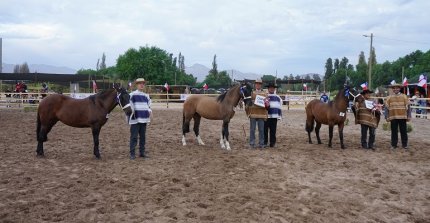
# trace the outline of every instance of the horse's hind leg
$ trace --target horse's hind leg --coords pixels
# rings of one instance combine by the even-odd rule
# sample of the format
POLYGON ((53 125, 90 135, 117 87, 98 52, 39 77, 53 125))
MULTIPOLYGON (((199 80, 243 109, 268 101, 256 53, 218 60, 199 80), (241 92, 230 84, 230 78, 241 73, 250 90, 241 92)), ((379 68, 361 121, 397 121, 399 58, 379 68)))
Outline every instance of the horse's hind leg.
POLYGON ((318 143, 318 144, 322 144, 319 133, 320 133, 320 129, 322 124, 317 122, 316 126, 315 127, 315 131, 318 143))
POLYGON ((194 120, 194 127, 193 129, 199 145, 205 145, 201 138, 199 134, 199 127, 201 119, 201 116, 199 114, 195 113, 193 118, 194 120))
POLYGON ((191 117, 186 117, 185 112, 183 112, 183 117, 182 130, 183 134, 182 141, 183 146, 187 145, 186 144, 186 139, 185 137, 186 133, 190 132, 190 128, 189 128, 191 117))
POLYGON ((38 156, 44 156, 44 154, 43 143, 47 141, 48 140, 47 136, 48 134, 51 130, 58 120, 54 119, 55 120, 48 120, 50 121, 46 123, 48 124, 43 124, 47 121, 41 121, 39 116, 38 114, 37 123, 37 139, 38 143, 36 152, 38 156))
POLYGON ((311 133, 313 131, 314 125, 314 120, 312 119, 308 120, 310 119, 307 119, 305 125, 305 130, 307 131, 308 135, 308 140, 309 144, 312 144, 311 133))

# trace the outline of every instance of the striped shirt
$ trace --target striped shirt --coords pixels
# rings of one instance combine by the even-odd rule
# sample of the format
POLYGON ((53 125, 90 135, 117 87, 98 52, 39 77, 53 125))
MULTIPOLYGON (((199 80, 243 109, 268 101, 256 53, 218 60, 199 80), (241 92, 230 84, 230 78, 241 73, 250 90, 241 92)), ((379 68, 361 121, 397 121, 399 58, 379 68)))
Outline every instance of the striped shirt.
POLYGON ((138 90, 136 90, 131 93, 130 94, 130 102, 133 110, 133 114, 131 116, 129 120, 129 125, 140 123, 149 123, 150 121, 150 117, 152 110, 150 109, 151 105, 151 100, 148 94, 145 93, 138 90))
POLYGON ((281 119, 282 117, 282 109, 281 111, 282 104, 282 100, 278 95, 274 94, 268 94, 268 96, 267 96, 269 100, 270 106, 268 110, 268 118, 274 118, 281 119))

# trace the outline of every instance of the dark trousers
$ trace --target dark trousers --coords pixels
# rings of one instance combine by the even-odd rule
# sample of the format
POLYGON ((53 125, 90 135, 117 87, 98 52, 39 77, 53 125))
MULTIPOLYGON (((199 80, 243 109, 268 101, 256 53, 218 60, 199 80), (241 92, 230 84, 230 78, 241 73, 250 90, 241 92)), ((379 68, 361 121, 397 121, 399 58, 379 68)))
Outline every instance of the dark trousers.
POLYGON ((367 125, 361 124, 361 144, 363 148, 372 148, 374 147, 375 137, 375 128, 367 125), (367 142, 367 139, 367 132, 369 132, 369 138, 367 142))
POLYGON ((407 147, 408 143, 407 126, 407 120, 405 119, 395 119, 391 120, 391 144, 393 147, 397 147, 398 141, 398 130, 400 130, 401 141, 402 143, 402 147, 407 147))
POLYGON ((147 123, 136 123, 138 124, 134 124, 130 125, 130 156, 135 156, 135 148, 137 144, 138 139, 138 135, 140 139, 139 144, 139 151, 141 156, 145 155, 145 149, 146 133, 146 129, 147 123))
POLYGON ((277 123, 278 119, 276 118, 269 118, 265 121, 264 128, 264 144, 267 145, 269 141, 269 130, 270 132, 270 142, 269 146, 272 147, 274 147, 276 143, 276 135, 277 123))

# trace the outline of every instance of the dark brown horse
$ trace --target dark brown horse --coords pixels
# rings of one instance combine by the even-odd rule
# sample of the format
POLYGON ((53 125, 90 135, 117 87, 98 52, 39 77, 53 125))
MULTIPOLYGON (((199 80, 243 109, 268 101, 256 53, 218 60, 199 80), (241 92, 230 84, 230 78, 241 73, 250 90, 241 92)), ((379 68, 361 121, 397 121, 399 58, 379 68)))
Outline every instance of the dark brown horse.
POLYGON ((36 153, 40 156, 44 156, 43 144, 47 139, 47 135, 55 124, 59 121, 65 124, 73 127, 84 128, 88 127, 92 129, 94 148, 93 152, 96 158, 100 159, 99 144, 99 134, 102 126, 107 122, 109 113, 119 104, 127 115, 131 115, 130 100, 129 95, 125 89, 118 86, 115 86, 114 88, 103 91, 84 99, 76 99, 60 94, 49 95, 40 102, 37 115, 37 130, 36 134, 38 143, 36 153))
POLYGON ((350 89, 347 85, 339 91, 334 100, 327 103, 322 102, 317 99, 312 100, 306 107, 306 126, 305 128, 308 134, 309 142, 312 145, 311 135, 310 135, 313 130, 315 121, 316 123, 315 130, 318 144, 322 144, 320 139, 319 132, 322 124, 329 125, 329 141, 328 146, 332 148, 332 141, 334 125, 338 126, 339 135, 341 147, 342 149, 346 149, 343 140, 343 133, 344 123, 346 119, 347 108, 349 104, 350 89))
POLYGON ((200 146, 204 144, 199 135, 199 128, 201 117, 212 120, 223 120, 223 127, 220 141, 221 147, 230 150, 230 146, 228 141, 229 133, 228 127, 230 120, 235 115, 234 107, 236 107, 241 99, 243 99, 246 105, 252 103, 251 98, 252 88, 249 84, 236 85, 226 92, 216 98, 203 95, 192 95, 187 98, 183 106, 183 124, 182 128, 183 132, 182 142, 185 147, 186 141, 185 137, 186 133, 191 132, 189 127, 191 119, 194 119, 194 133, 200 146))

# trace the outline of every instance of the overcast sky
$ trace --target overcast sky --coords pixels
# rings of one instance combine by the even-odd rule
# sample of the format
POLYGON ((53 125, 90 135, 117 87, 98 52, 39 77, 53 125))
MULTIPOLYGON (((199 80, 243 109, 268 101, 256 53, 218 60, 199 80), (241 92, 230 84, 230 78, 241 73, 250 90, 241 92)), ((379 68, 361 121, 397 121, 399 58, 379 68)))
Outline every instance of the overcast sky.
POLYGON ((120 0, 0 0, 0 36, 3 40, 3 62, 14 64, 43 64, 81 69, 95 68, 98 59, 105 53, 107 66, 116 65, 116 59, 128 49, 143 46, 156 46, 176 56, 181 52, 185 57, 185 66, 191 66, 197 62, 210 68, 215 53, 219 70, 237 69, 242 72, 251 72, 259 74, 277 74, 281 77, 288 74, 324 73, 324 66, 327 58, 338 58, 347 57, 352 65, 356 65, 359 53, 363 51, 367 57, 369 53, 370 39, 362 35, 374 33, 373 46, 376 48, 377 62, 393 61, 416 50, 426 51, 430 50, 430 0, 374 0, 346 1, 268 0, 120 0))

